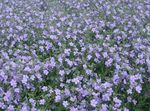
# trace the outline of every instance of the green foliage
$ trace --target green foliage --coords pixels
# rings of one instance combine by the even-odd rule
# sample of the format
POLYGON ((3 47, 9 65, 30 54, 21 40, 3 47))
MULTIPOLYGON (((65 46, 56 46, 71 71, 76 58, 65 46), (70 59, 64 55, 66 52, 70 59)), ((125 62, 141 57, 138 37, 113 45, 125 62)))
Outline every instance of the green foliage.
POLYGON ((109 67, 106 67, 105 63, 104 62, 100 62, 100 63, 95 65, 95 69, 94 73, 95 71, 98 75, 98 78, 99 76, 102 80, 102 81, 107 79, 113 76, 114 69, 113 66, 109 67))

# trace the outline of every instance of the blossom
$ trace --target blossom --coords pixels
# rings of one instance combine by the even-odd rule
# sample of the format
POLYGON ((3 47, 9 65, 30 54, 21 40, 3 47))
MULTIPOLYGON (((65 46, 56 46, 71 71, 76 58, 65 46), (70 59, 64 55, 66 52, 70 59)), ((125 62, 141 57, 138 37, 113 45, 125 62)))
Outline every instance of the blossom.
POLYGON ((104 111, 108 111, 108 105, 106 104, 102 104, 101 109, 99 110, 104 111))
POLYGON ((47 86, 43 86, 42 89, 44 92, 48 90, 47 86))
POLYGON ((27 105, 23 105, 21 109, 21 111, 28 111, 28 109, 27 105))
POLYGON ((120 101, 116 96, 115 98, 113 98, 114 103, 115 101, 115 107, 120 107, 122 103, 121 99, 120 101))
POLYGON ((92 56, 90 55, 88 55, 87 58, 87 60, 91 60, 92 56))
POLYGON ((44 105, 46 101, 44 100, 46 99, 41 99, 39 102, 40 105, 44 105))
POLYGON ((126 108, 125 107, 123 111, 128 111, 130 110, 126 108))
POLYGON ((90 102, 91 106, 96 107, 98 103, 98 101, 94 99, 93 98, 90 102))
POLYGON ((5 93, 4 100, 4 101, 8 101, 7 102, 11 101, 12 97, 12 95, 10 91, 8 91, 5 93))
POLYGON ((8 109, 6 110, 10 111, 14 111, 15 110, 13 105, 9 105, 8 109))
POLYGON ((110 94, 106 93, 102 95, 102 100, 105 101, 110 101, 110 94))
POLYGON ((119 82, 120 77, 118 75, 114 75, 113 79, 113 83, 116 84, 120 83, 119 82))
POLYGON ((48 70, 44 70, 43 73, 46 75, 48 75, 49 71, 48 73, 48 70))
POLYGON ((70 111, 79 111, 78 108, 72 107, 71 106, 70 111))
POLYGON ((58 96, 55 96, 55 102, 59 102, 61 100, 61 96, 60 95, 56 95, 58 96))
POLYGON ((26 84, 28 80, 28 76, 27 75, 23 75, 22 83, 26 84))
POLYGON ((65 73, 65 71, 64 70, 60 70, 59 73, 62 77, 65 73))
POLYGON ((128 89, 127 92, 128 94, 132 94, 132 92, 133 94, 132 89, 128 89))
POLYGON ((12 87, 16 87, 17 85, 16 81, 15 80, 11 80, 10 83, 12 87))
POLYGON ((137 88, 135 88, 138 93, 141 93, 142 88, 139 84, 138 86, 135 87, 137 88))
POLYGON ((24 28, 20 26, 16 26, 16 28, 20 31, 24 28))
POLYGON ((68 101, 63 101, 63 106, 66 107, 69 105, 68 101))

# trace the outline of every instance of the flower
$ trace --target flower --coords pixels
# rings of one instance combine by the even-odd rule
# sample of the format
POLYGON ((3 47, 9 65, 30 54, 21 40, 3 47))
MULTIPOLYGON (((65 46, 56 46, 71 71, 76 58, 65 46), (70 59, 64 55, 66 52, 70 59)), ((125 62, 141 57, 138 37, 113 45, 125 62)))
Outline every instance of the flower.
POLYGON ((102 100, 105 101, 110 101, 110 94, 106 93, 105 92, 102 96, 102 100))
POLYGON ((126 108, 125 107, 123 111, 128 111, 130 110, 126 108))
POLYGON ((16 81, 15 80, 11 80, 10 82, 11 86, 15 88, 17 85, 16 81))
POLYGON ((46 99, 41 99, 39 102, 40 105, 44 105, 46 101, 44 100, 46 99))
POLYGON ((113 100, 115 103, 114 107, 115 106, 117 108, 121 106, 122 102, 122 101, 117 98, 117 97, 114 97, 113 100))
POLYGON ((98 103, 98 101, 94 99, 93 98, 90 102, 91 106, 96 107, 98 103))
POLYGON ((23 105, 21 109, 21 111, 28 111, 28 109, 27 105, 23 105))
POLYGON ((87 58, 87 60, 91 60, 92 56, 90 55, 88 55, 87 58))
POLYGON ((106 104, 102 104, 100 111, 108 111, 108 105, 106 104))
POLYGON ((10 91, 8 91, 5 93, 4 100, 4 101, 8 102, 11 101, 12 97, 12 95, 10 91))
POLYGON ((137 88, 135 88, 138 93, 141 93, 142 88, 139 84, 138 86, 135 87, 137 88))
POLYGON ((47 86, 43 86, 42 89, 44 92, 48 90, 48 87, 47 86))
POLYGON ((45 70, 43 71, 45 75, 48 75, 49 71, 48 73, 48 70, 45 70))
POLYGON ((20 26, 16 26, 16 28, 20 31, 24 28, 20 26))
POLYGON ((15 111, 14 106, 13 105, 9 105, 7 109, 9 111, 15 111))
POLYGON ((59 73, 62 77, 65 73, 65 71, 64 70, 60 70, 59 73))
POLYGON ((27 75, 23 75, 22 83, 25 84, 27 84, 28 78, 28 76, 27 75))
POLYGON ((79 111, 78 108, 72 107, 71 106, 70 111, 79 111))
POLYGON ((55 96, 55 102, 59 102, 61 100, 61 96, 60 95, 56 95, 58 96, 55 96))
POLYGON ((133 94, 132 89, 128 89, 127 92, 128 94, 132 94, 132 92, 133 94))
POLYGON ((63 101, 63 106, 66 107, 69 105, 68 101, 63 101))

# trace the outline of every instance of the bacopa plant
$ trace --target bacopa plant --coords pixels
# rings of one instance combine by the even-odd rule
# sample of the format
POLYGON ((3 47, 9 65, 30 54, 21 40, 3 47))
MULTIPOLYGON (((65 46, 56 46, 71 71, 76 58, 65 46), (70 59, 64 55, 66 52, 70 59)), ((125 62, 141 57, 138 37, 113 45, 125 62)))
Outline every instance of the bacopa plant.
POLYGON ((150 27, 150 5, 149 0, 0 0, 0 110, 3 111, 150 111, 150 27))

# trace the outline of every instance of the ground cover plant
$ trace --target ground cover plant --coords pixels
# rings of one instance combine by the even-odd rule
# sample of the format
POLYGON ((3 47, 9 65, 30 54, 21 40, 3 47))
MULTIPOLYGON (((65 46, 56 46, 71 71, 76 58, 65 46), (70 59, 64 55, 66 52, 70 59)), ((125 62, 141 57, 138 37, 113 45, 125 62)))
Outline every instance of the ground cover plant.
POLYGON ((0 0, 0 111, 150 111, 150 0, 0 0))

